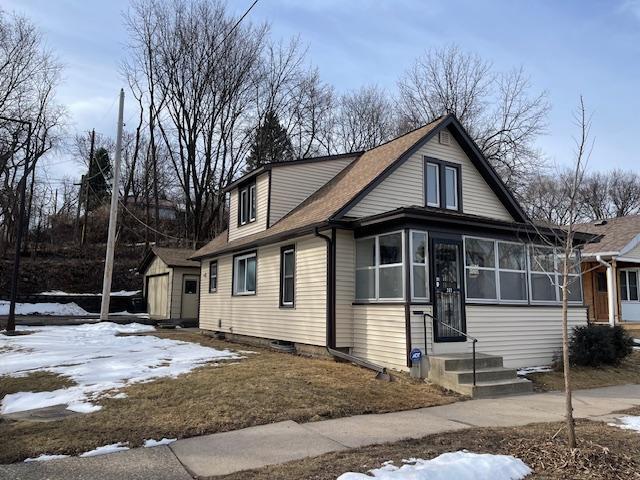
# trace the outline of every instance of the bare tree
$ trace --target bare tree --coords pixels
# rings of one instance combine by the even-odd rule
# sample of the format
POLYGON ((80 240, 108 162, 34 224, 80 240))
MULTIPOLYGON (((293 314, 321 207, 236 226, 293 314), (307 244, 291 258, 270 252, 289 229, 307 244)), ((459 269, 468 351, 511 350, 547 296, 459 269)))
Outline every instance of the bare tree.
POLYGON ((417 127, 447 113, 455 114, 508 185, 519 194, 519 187, 529 179, 536 166, 544 162, 534 146, 535 139, 545 131, 547 114, 550 108, 545 91, 532 95, 530 82, 522 68, 504 73, 496 73, 490 63, 473 54, 465 53, 456 46, 452 45, 441 49, 432 49, 416 60, 412 67, 407 70, 398 82, 398 100, 399 126, 404 130, 417 127))
POLYGON ((636 213, 640 210, 640 177, 637 173, 630 171, 624 171, 620 169, 616 169, 611 172, 610 187, 609 193, 615 217, 625 216, 636 213))
POLYGON ((373 148, 393 137, 395 128, 395 119, 393 113, 393 105, 385 91, 374 85, 364 87, 352 92, 347 92, 341 96, 336 121, 336 141, 341 151, 345 152, 365 150, 373 148))
POLYGON ((586 214, 590 220, 595 220, 608 218, 612 216, 612 211, 610 199, 611 175, 607 173, 596 172, 586 175, 580 190, 581 203, 586 210, 586 214))

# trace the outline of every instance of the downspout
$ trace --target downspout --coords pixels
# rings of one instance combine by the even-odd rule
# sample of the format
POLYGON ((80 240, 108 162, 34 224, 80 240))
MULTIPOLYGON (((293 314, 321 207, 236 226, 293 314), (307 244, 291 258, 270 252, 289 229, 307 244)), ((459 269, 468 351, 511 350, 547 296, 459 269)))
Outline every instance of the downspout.
POLYGON ((335 303, 335 290, 336 286, 335 277, 335 228, 333 228, 330 237, 319 232, 317 226, 314 231, 315 236, 325 240, 327 247, 326 256, 327 260, 326 264, 327 276, 326 281, 327 285, 326 296, 326 342, 325 346, 328 353, 332 356, 355 364, 360 366, 377 372, 376 379, 390 381, 392 378, 388 373, 385 367, 380 366, 358 357, 343 352, 336 349, 335 334, 336 328, 335 303))
POLYGON ((611 327, 615 326, 615 313, 616 295, 614 278, 613 265, 603 260, 601 255, 596 255, 596 260, 607 269, 606 272, 608 300, 608 311, 609 323, 611 327))

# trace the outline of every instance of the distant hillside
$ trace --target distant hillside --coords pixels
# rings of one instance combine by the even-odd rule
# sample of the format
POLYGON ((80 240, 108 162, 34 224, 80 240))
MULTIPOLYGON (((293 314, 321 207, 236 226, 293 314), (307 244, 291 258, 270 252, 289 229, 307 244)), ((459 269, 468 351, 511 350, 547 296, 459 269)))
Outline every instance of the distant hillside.
MULTIPOLYGON (((21 257, 21 271, 19 283, 19 294, 24 295, 56 290, 74 293, 98 293, 102 291, 105 251, 106 245, 88 245, 81 248, 77 245, 47 246, 36 253, 21 257)), ((142 277, 137 274, 137 268, 144 254, 144 246, 117 245, 115 256, 112 291, 142 289, 142 277)), ((10 280, 13 267, 13 257, 0 259, 0 298, 8 298, 10 291, 10 280)))

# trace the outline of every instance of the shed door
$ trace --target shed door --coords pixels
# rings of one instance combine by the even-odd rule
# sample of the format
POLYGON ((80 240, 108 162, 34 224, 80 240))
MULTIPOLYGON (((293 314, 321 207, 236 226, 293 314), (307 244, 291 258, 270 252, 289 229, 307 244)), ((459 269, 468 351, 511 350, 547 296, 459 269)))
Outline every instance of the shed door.
POLYGON ((199 276, 195 275, 183 275, 181 310, 181 318, 197 318, 198 314, 199 286, 199 276))
POLYGON ((151 318, 168 318, 169 275, 165 273, 164 275, 150 276, 147 280, 147 311, 151 318))

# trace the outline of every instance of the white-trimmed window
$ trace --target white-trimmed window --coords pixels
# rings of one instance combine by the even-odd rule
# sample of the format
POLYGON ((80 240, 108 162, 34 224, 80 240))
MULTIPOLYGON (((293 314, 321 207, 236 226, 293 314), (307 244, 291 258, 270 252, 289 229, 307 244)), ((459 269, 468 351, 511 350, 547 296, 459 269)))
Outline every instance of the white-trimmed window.
POLYGON ((394 232, 356 240, 356 300, 404 300, 404 268, 403 264, 404 252, 403 232, 394 232))
POLYGON ((256 186, 254 182, 253 184, 247 186, 240 189, 238 193, 238 224, 243 225, 256 221, 256 186))
POLYGON ((626 269, 620 271, 620 279, 621 301, 631 301, 635 302, 639 301, 640 297, 638 281, 638 270, 634 269, 626 269))
POLYGON ((412 298, 415 300, 429 301, 428 260, 428 234, 424 231, 410 230, 411 274, 411 286, 412 298))
MULTIPOLYGON (((529 277, 531 301, 535 303, 558 302, 562 301, 562 275, 564 255, 560 249, 544 246, 530 245, 529 250, 529 277)), ((578 303, 582 301, 581 271, 578 257, 574 255, 569 259, 569 280, 568 284, 569 302, 578 303)))
POLYGON ((496 301, 498 297, 496 283, 496 254, 495 241, 485 239, 470 237, 465 237, 464 241, 465 259, 466 298, 470 300, 489 301, 496 301))
POLYGON ((219 261, 215 260, 210 262, 209 267, 209 293, 214 293, 217 291, 218 275, 218 262, 219 261))
POLYGON ((280 307, 294 307, 295 291, 295 248, 292 244, 291 246, 283 247, 281 251, 281 268, 280 291, 280 307))
POLYGON ((431 162, 426 162, 426 205, 432 207, 440 207, 440 182, 439 165, 431 162))
POLYGON ((233 289, 234 295, 252 295, 256 293, 256 258, 256 253, 252 252, 234 257, 234 268, 233 289))
POLYGON ((445 208, 453 210, 458 210, 458 181, 457 177, 458 173, 458 169, 450 166, 444 166, 444 187, 445 208))
POLYGON ((528 301, 526 258, 526 246, 521 243, 470 237, 465 237, 465 267, 466 299, 483 302, 523 303, 528 301))

